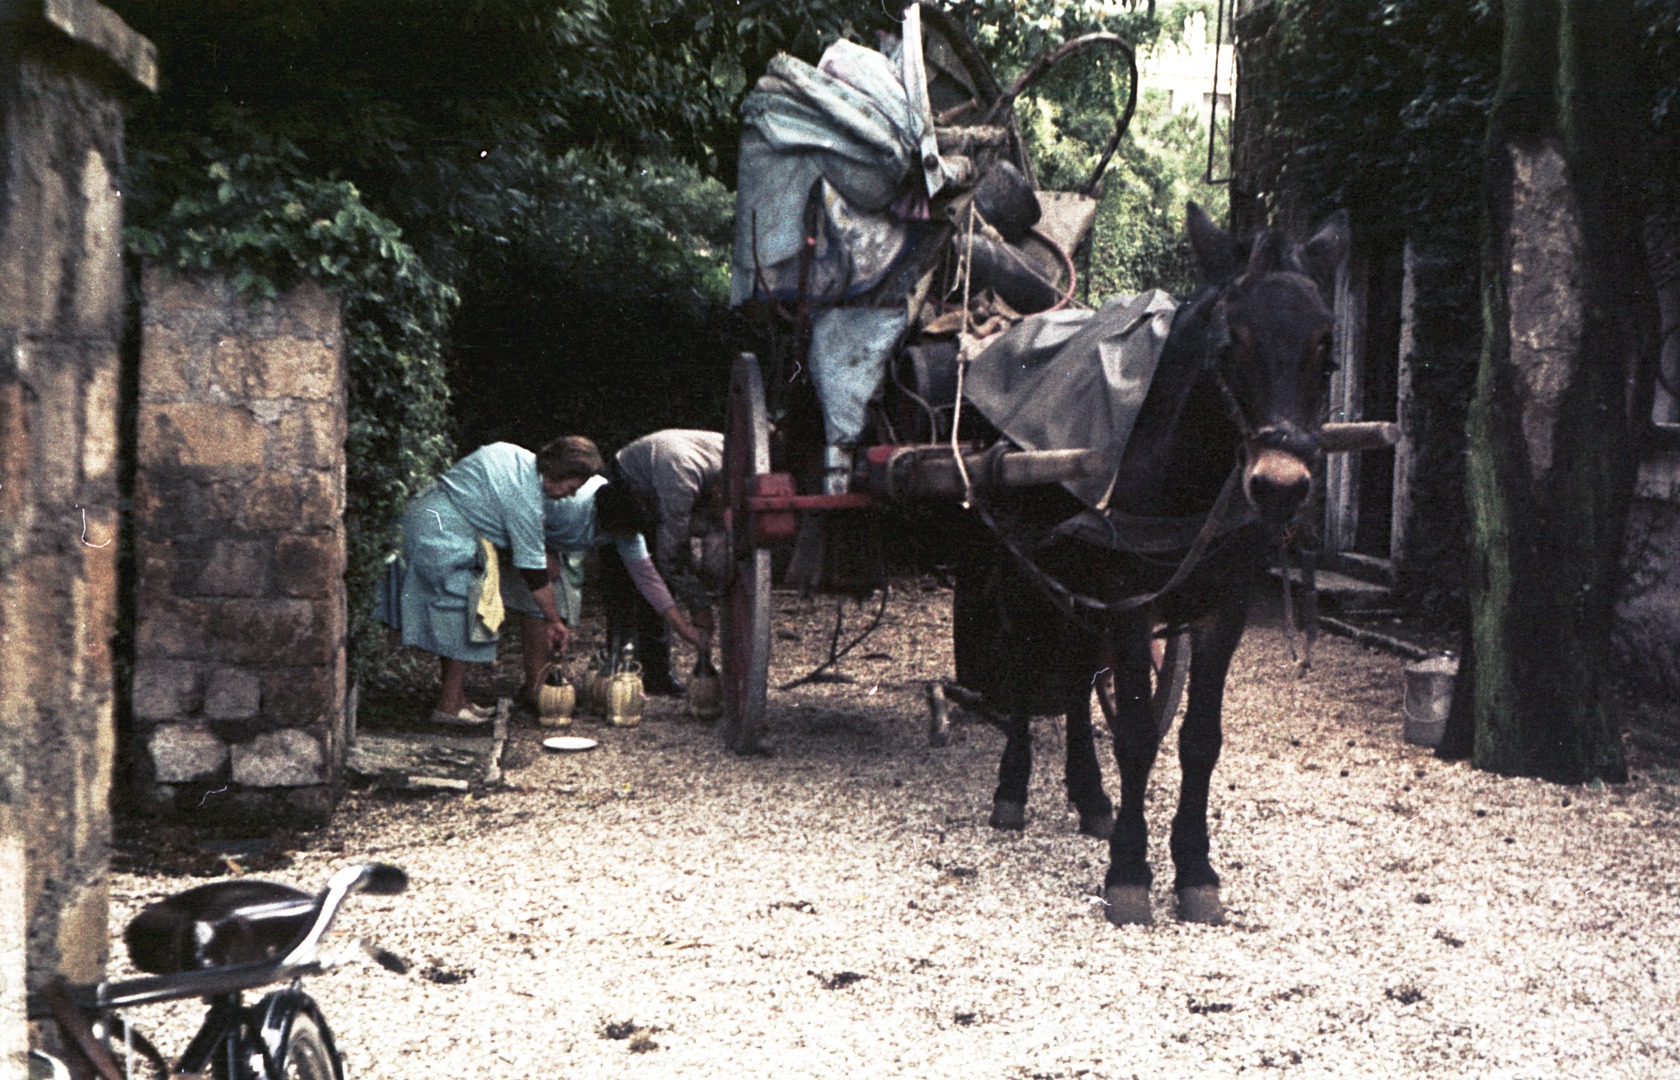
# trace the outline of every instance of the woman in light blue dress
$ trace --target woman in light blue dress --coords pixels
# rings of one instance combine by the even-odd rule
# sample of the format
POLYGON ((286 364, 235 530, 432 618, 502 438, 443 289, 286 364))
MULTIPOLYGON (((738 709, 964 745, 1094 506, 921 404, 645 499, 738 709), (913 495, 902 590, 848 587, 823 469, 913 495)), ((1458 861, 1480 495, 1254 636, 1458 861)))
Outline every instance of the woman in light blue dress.
POLYGON ((598 450, 590 440, 568 435, 535 453, 510 443, 491 443, 464 457, 409 503, 403 518, 403 549, 393 564, 375 615, 400 634, 403 642, 441 657, 440 693, 431 715, 434 721, 466 726, 487 722, 491 713, 468 702, 464 687, 467 665, 495 661, 502 613, 508 607, 523 613, 527 624, 526 642, 537 646, 525 666, 540 669, 550 655, 563 654, 570 633, 556 606, 544 538, 544 503, 574 494, 603 464, 598 450), (496 595, 484 595, 493 581, 496 595))

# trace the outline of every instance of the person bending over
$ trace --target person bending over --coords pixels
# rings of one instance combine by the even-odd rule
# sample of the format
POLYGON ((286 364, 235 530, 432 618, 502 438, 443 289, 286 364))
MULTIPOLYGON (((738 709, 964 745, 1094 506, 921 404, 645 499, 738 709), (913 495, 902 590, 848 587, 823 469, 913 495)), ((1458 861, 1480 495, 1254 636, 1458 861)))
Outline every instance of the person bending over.
POLYGON ((440 656, 440 691, 430 714, 433 721, 469 727, 488 722, 494 711, 470 704, 464 691, 468 665, 494 663, 506 608, 522 611, 540 639, 542 656, 564 653, 569 633, 557 610, 544 541, 544 505, 573 494, 604 466, 596 445, 585 437, 565 436, 534 452, 508 442, 491 443, 464 457, 409 502, 402 519, 402 549, 391 565, 374 615, 400 635, 402 643, 440 656))
MULTIPOLYGON (((723 468, 724 436, 718 432, 688 429, 666 429, 647 434, 625 445, 608 465, 607 476, 633 496, 638 512, 637 531, 653 539, 652 558, 674 598, 685 607, 693 623, 709 635, 713 628, 712 598, 696 571, 691 540, 706 533, 710 524, 710 510, 723 468)), ((634 603, 628 578, 609 563, 602 568, 603 588, 619 602, 608 604, 608 636, 614 642, 634 639, 643 669, 644 688, 651 694, 680 694, 684 688, 670 665, 670 638, 665 621, 647 605, 634 603)))
MULTIPOLYGON (((634 499, 626 490, 599 475, 584 482, 572 497, 549 501, 545 506, 544 529, 551 580, 559 575, 564 558, 610 545, 615 549, 618 563, 640 597, 669 624, 670 628, 698 649, 709 648, 710 633, 696 628, 672 595, 649 554, 644 538, 637 529, 638 512, 634 499)), ((527 705, 534 701, 538 683, 529 682, 521 693, 527 705)), ((606 599, 609 607, 641 602, 632 596, 606 599)), ((603 568, 612 565, 613 559, 602 559, 603 568)))

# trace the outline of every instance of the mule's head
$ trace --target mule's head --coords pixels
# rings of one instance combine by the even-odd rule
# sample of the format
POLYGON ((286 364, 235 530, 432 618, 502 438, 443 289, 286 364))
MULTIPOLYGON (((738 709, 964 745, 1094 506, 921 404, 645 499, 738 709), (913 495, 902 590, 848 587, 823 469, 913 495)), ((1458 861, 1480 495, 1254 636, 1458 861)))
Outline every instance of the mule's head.
POLYGON ((1273 229, 1256 235, 1244 256, 1237 243, 1192 201, 1188 211, 1188 231, 1203 279, 1218 288, 1211 367, 1243 438, 1243 493, 1262 519, 1277 526, 1290 523, 1310 498, 1329 373, 1335 368, 1331 357, 1333 280, 1348 246, 1349 227, 1345 210, 1334 213, 1307 242, 1297 243, 1273 229))

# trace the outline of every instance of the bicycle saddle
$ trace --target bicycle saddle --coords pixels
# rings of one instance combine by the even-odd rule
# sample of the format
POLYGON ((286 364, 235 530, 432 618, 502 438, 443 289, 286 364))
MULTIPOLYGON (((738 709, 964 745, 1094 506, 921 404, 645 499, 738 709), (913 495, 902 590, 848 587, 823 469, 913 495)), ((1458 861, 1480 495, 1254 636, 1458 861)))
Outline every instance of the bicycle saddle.
POLYGON ((284 952, 301 939, 314 920, 315 896, 288 885, 264 881, 234 880, 210 883, 181 892, 147 906, 126 926, 123 937, 134 965, 152 974, 171 974, 204 968, 264 961, 284 952))

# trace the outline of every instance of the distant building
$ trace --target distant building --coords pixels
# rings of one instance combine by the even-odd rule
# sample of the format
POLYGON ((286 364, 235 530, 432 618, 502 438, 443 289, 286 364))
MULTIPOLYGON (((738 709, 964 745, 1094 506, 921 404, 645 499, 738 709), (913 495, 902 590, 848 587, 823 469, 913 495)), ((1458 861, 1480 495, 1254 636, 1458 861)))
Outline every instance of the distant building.
POLYGON ((1229 120, 1235 83, 1234 52, 1228 25, 1216 50, 1216 27, 1208 16, 1198 13, 1191 15, 1182 43, 1167 43, 1139 57, 1140 83, 1144 92, 1156 91, 1164 93, 1170 106, 1180 111, 1190 111, 1206 119, 1217 100, 1218 116, 1222 123, 1229 120))

